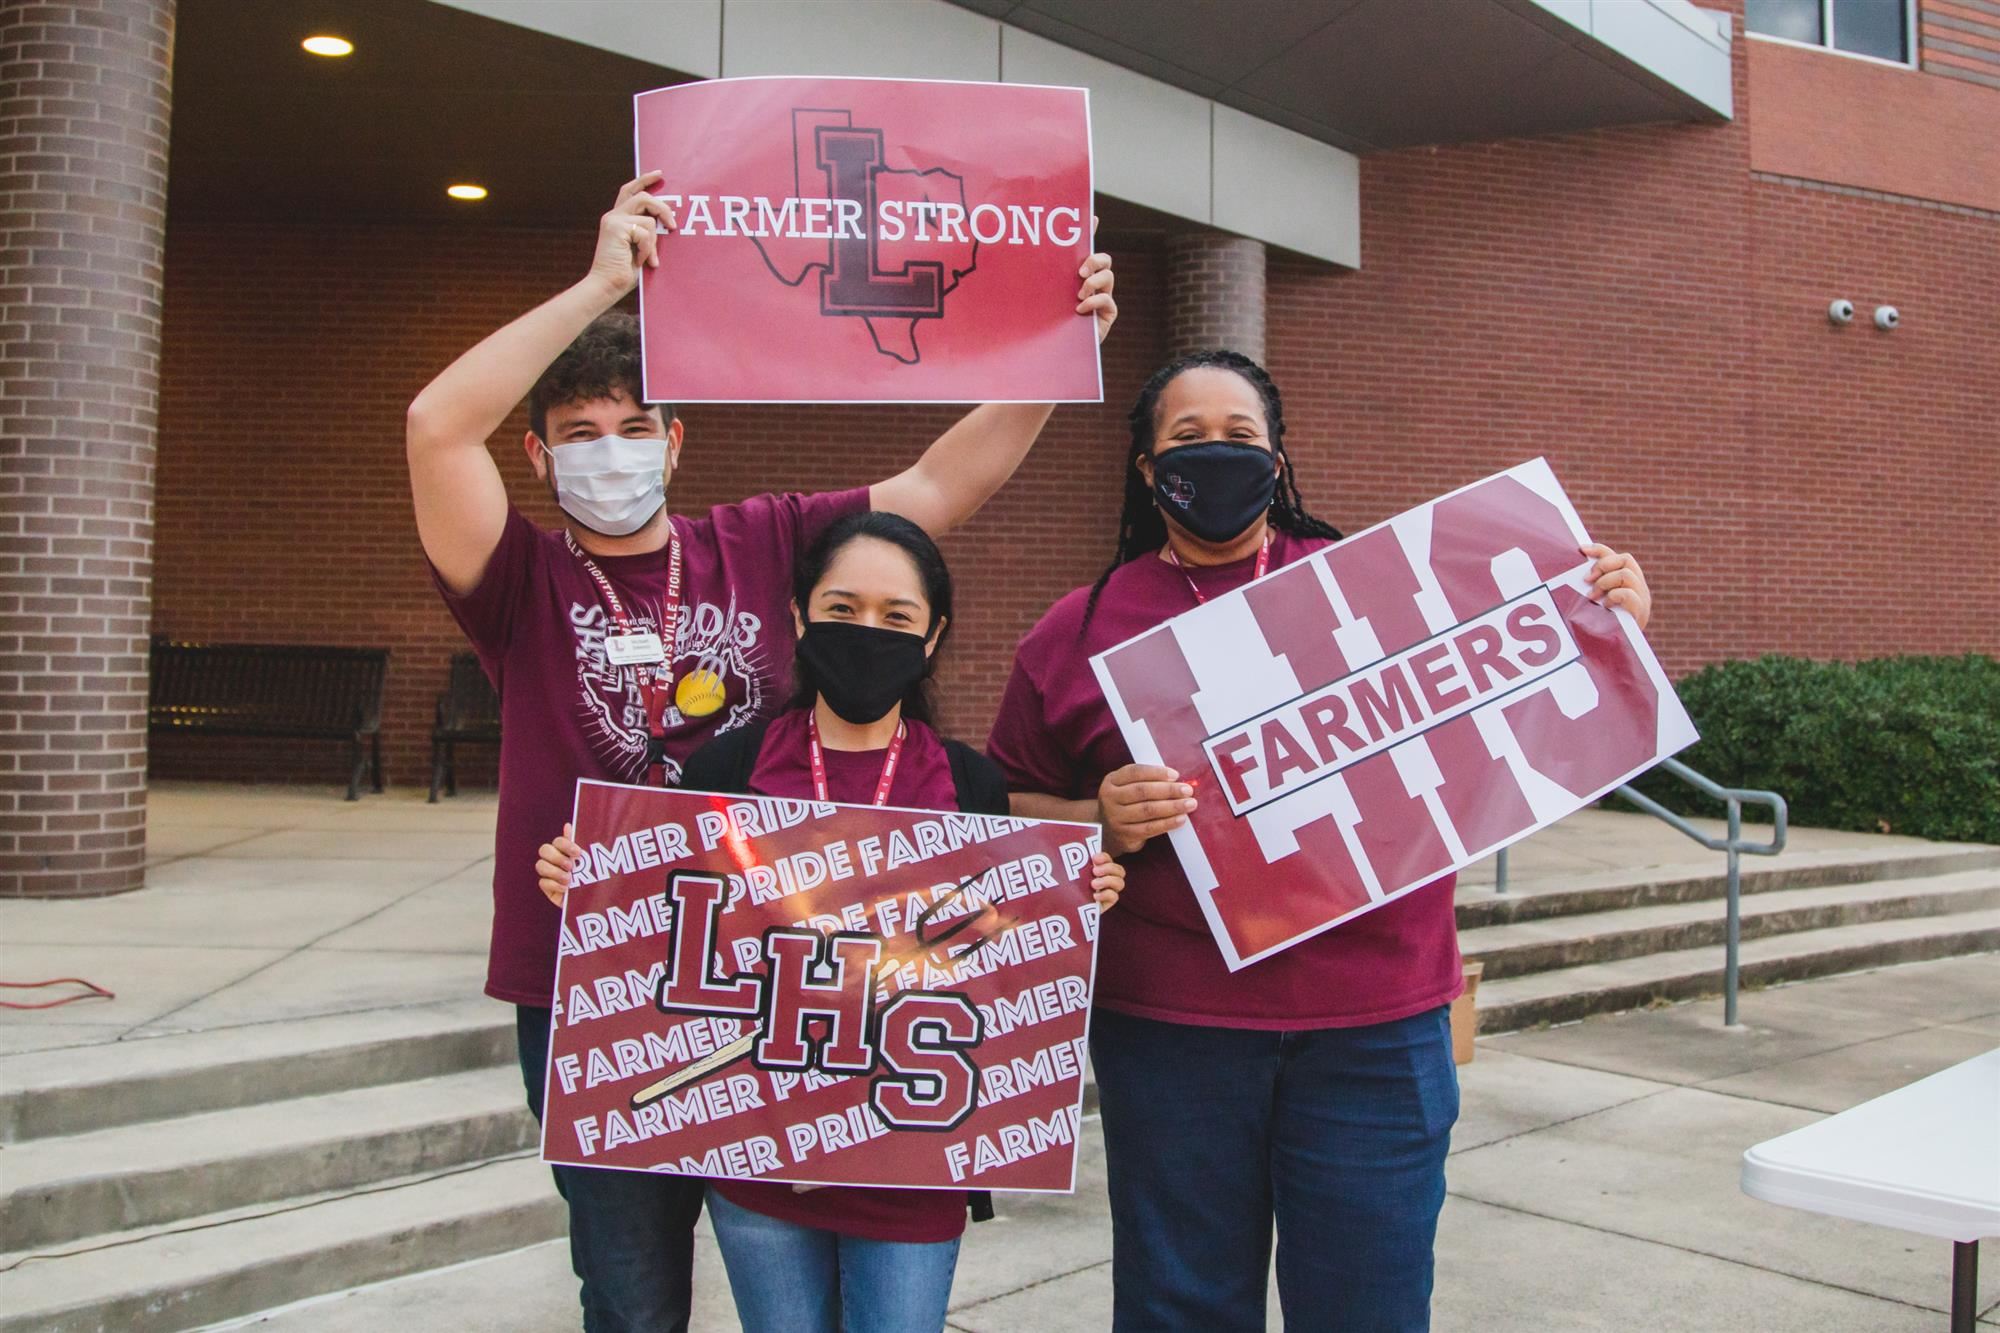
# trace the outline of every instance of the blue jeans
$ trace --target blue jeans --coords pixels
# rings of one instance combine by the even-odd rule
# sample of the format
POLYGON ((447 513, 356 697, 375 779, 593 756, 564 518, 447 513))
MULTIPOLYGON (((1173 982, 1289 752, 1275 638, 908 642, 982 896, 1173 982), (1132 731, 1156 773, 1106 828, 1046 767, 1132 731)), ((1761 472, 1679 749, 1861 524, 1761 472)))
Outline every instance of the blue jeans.
POLYGON ((1445 1194, 1444 1163, 1460 1100, 1445 1008, 1365 1027, 1283 1033, 1162 1023, 1096 1009, 1089 1039, 1104 1125, 1113 1217, 1114 1330, 1264 1330, 1274 1222, 1279 1292, 1287 1330, 1338 1330, 1342 1333, 1409 1333, 1428 1329, 1436 1225, 1445 1194))
MULTIPOLYGON (((568 1204, 572 1267, 581 1284, 580 1296, 585 1333, 686 1333, 692 1295, 693 1237, 706 1185, 698 1178, 600 1168, 553 1166, 556 1187, 568 1204)), ((551 1021, 550 1009, 518 1006, 517 1033, 522 1074, 531 1111, 541 1120, 551 1021)))
POLYGON ((745 1209, 711 1191, 708 1206, 744 1333, 903 1333, 938 1333, 944 1326, 960 1241, 913 1243, 864 1239, 801 1226, 745 1209))

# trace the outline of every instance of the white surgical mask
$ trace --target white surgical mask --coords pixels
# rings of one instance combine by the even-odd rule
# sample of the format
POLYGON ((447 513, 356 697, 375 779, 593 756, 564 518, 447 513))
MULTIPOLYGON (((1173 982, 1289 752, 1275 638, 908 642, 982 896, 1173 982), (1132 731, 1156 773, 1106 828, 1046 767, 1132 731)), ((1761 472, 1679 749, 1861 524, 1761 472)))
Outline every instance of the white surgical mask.
POLYGON ((566 514, 593 531, 611 537, 627 536, 643 527, 665 503, 665 475, 669 441, 658 437, 634 438, 610 435, 593 440, 542 447, 549 460, 558 504, 566 514))

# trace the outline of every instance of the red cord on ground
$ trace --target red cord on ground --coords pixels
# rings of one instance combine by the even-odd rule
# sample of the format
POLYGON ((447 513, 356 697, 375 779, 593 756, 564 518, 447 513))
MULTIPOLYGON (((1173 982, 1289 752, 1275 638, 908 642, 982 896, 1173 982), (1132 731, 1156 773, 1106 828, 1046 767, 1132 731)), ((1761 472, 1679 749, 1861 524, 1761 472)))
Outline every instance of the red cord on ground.
POLYGON ((10 982, 0 981, 0 988, 11 989, 36 989, 53 986, 74 984, 87 988, 86 993, 70 995, 39 1003, 25 1003, 0 1000, 0 1008, 24 1010, 38 1010, 52 1008, 81 1000, 99 998, 107 1000, 116 998, 113 992, 85 979, 72 977, 33 982, 10 982))

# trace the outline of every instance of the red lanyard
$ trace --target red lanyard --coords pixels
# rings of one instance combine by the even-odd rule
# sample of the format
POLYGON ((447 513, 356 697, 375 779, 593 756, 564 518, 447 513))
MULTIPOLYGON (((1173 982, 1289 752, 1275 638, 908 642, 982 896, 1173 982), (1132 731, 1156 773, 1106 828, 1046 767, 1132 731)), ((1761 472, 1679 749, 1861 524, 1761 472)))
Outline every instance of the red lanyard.
MULTIPOLYGON (((1207 598, 1195 584, 1191 576, 1169 543, 1166 552, 1168 560, 1180 571, 1198 605, 1206 604, 1207 598)), ((1272 536, 1267 532, 1258 553, 1251 582, 1264 577, 1268 570, 1272 536)))
MULTIPOLYGON (((830 800, 826 770, 817 726, 816 704, 808 716, 810 766, 816 799, 822 803, 830 800)), ((887 750, 883 768, 872 804, 879 807, 887 804, 907 730, 906 725, 899 722, 896 732, 887 750)))
MULTIPOLYGON (((663 772, 666 709, 671 697, 673 659, 682 594, 682 552, 669 521, 668 534, 668 584, 659 633, 664 658, 656 664, 635 666, 638 681, 645 692, 645 710, 650 743, 648 775, 651 782, 662 782, 663 772)), ((596 585, 620 636, 632 633, 632 621, 610 581, 592 557, 581 548, 567 529, 564 534, 566 543, 596 585)))

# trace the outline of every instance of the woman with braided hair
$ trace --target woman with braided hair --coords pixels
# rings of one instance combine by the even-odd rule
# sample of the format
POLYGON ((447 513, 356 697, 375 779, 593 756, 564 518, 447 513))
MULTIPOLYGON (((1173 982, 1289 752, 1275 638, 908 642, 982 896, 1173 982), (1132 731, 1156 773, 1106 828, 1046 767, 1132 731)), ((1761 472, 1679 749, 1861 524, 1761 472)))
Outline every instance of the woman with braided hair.
MULTIPOLYGON (((1444 1162, 1459 1100, 1446 1012, 1461 986, 1450 875, 1232 974, 1164 835, 1196 809, 1195 787, 1169 768, 1134 764, 1088 661, 1095 655, 1340 539, 1304 506, 1286 450, 1280 391, 1260 365, 1233 351, 1205 351, 1170 362, 1147 380, 1133 408, 1118 548, 1105 574, 1059 601, 1021 642, 988 749, 1009 781, 1015 815, 1102 822, 1105 849, 1126 863, 1129 889, 1101 929, 1090 1043, 1104 1126, 1114 1237, 1115 1330, 1263 1330, 1274 1231, 1279 1292, 1286 1328, 1400 1332, 1428 1328, 1436 1224, 1444 1196, 1444 1162)), ((1598 547, 1598 598, 1647 620, 1647 585, 1631 558, 1598 547)))
MULTIPOLYGON (((1253 429, 1248 417, 1233 424, 1231 436, 1201 436, 1189 420, 1159 448, 1185 447, 1199 440, 1245 442, 1276 459, 1265 527, 1248 513, 1251 529, 1240 534, 1239 547, 1256 538, 1258 547, 1271 528, 1302 538, 1324 538, 1308 547, 1307 551, 1342 537, 1336 528, 1306 512, 1284 444, 1282 401, 1276 385, 1259 363, 1235 351, 1217 349, 1190 353, 1159 368, 1143 387, 1130 413, 1135 465, 1125 470, 1124 499, 1118 545, 1111 563, 1092 586, 1086 606, 1086 623, 1114 572, 1140 555, 1160 552, 1168 537, 1168 524, 1154 498, 1155 479, 1150 475, 1155 431, 1154 418, 1166 387, 1193 373, 1192 388, 1204 383, 1225 384, 1240 378, 1256 393, 1264 418, 1261 431, 1253 429), (1222 372, 1213 379, 1203 372, 1222 372)), ((1199 519, 1190 506, 1181 504, 1186 488, 1170 483, 1170 501, 1183 525, 1199 519)), ((1236 467, 1261 491, 1265 469, 1261 464, 1239 463, 1236 467)), ((1190 527, 1186 533, 1198 543, 1214 544, 1190 527)), ((1191 455, 1178 455, 1182 462, 1194 461, 1191 455)), ((1198 558, 1196 564, 1218 563, 1198 558)))

